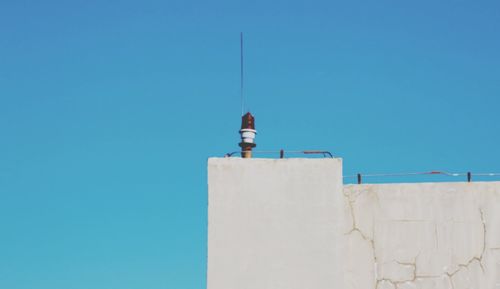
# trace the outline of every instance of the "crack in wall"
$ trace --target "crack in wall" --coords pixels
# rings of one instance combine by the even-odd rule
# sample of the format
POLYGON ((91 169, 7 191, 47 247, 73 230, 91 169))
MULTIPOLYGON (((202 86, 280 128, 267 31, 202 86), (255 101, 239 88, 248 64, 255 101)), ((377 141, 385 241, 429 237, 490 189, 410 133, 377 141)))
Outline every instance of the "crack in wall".
POLYGON ((369 243, 372 250, 372 256, 374 264, 374 271, 375 279, 376 283, 374 288, 376 289, 378 285, 378 283, 377 278, 378 280, 377 271, 377 263, 378 263, 376 254, 374 236, 374 232, 373 234, 373 238, 368 237, 367 235, 358 228, 358 225, 356 217, 354 211, 354 205, 356 200, 359 195, 359 194, 352 198, 352 194, 348 194, 344 193, 344 196, 347 200, 350 212, 351 219, 352 221, 352 225, 351 230, 346 233, 345 234, 345 235, 349 235, 355 232, 357 232, 361 237, 361 238, 369 243))
POLYGON ((483 230, 483 240, 482 249, 479 255, 480 256, 474 256, 467 262, 463 264, 457 264, 458 268, 454 271, 450 273, 451 272, 446 272, 446 274, 451 278, 452 277, 461 270, 464 269, 468 269, 471 264, 476 261, 478 262, 481 269, 484 274, 485 270, 482 262, 483 260, 484 255, 487 248, 486 243, 487 232, 485 219, 484 218, 484 213, 482 209, 479 209, 479 212, 482 224, 483 230))
POLYGON ((482 248, 481 252, 479 256, 473 256, 469 261, 464 264, 458 264, 458 269, 450 273, 451 272, 445 272, 445 275, 447 275, 449 279, 452 289, 456 288, 453 281, 453 277, 459 272, 463 269, 467 269, 468 270, 470 265, 475 262, 479 262, 478 263, 484 275, 485 271, 482 261, 487 248, 486 243, 487 232, 486 227, 486 223, 483 210, 480 207, 479 212, 483 229, 483 241, 482 248))
POLYGON ((420 254, 420 253, 415 257, 413 262, 402 262, 395 260, 392 261, 402 266, 405 266, 412 267, 412 277, 409 279, 401 280, 397 281, 390 278, 383 278, 377 279, 375 289, 377 289, 380 284, 380 283, 385 282, 390 283, 395 289, 399 288, 399 285, 406 283, 413 283, 419 279, 427 279, 438 278, 442 276, 428 275, 418 275, 417 272, 417 260, 420 254))
MULTIPOLYGON (((484 275, 485 269, 483 263, 483 258, 487 249, 487 228, 483 210, 479 207, 479 213, 482 225, 483 234, 482 235, 483 241, 481 250, 479 255, 471 258, 465 263, 457 264, 458 268, 451 272, 445 272, 441 275, 417 275, 417 260, 419 255, 416 256, 413 262, 401 262, 396 260, 392 260, 402 266, 409 266, 413 268, 412 273, 412 277, 404 280, 394 280, 390 278, 379 278, 378 276, 377 265, 378 261, 375 246, 375 235, 374 231, 372 239, 358 227, 358 222, 354 209, 356 200, 359 195, 347 194, 344 193, 348 203, 351 219, 351 229, 344 235, 349 235, 356 232, 360 235, 363 240, 369 242, 373 253, 374 271, 374 277, 375 281, 374 288, 377 289, 384 282, 391 284, 396 289, 398 289, 400 285, 408 283, 414 283, 420 279, 425 279, 442 278, 443 276, 447 276, 452 289, 454 289, 455 285, 453 281, 454 276, 463 269, 467 269, 468 271, 470 265, 477 261, 484 275)), ((435 223, 436 247, 439 247, 437 237, 438 225, 435 223)), ((493 248, 488 248, 491 250, 500 250, 500 246, 493 248)))
POLYGON ((472 263, 477 262, 479 263, 479 267, 481 267, 481 271, 484 273, 483 258, 486 251, 486 236, 487 232, 486 227, 486 222, 484 218, 484 212, 480 207, 479 212, 479 214, 481 218, 481 222, 483 227, 483 244, 480 255, 478 256, 474 256, 468 261, 464 264, 458 264, 458 269, 450 273, 451 272, 445 272, 444 275, 448 276, 449 282, 450 280, 451 288, 454 289, 455 287, 455 283, 453 283, 453 277, 459 272, 463 269, 465 269, 469 270, 469 267, 472 263))

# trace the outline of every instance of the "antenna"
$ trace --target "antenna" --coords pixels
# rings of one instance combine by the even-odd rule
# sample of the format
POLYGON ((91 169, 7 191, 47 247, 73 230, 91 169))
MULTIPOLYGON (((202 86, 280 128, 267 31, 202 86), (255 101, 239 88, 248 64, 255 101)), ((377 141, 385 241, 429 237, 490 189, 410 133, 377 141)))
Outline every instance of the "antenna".
POLYGON ((244 79, 243 60, 243 34, 241 31, 240 36, 240 88, 241 108, 241 115, 243 115, 244 111, 244 100, 243 93, 244 79))
POLYGON ((240 90, 241 104, 242 122, 240 131, 241 141, 238 145, 242 148, 241 153, 242 158, 252 158, 252 148, 256 147, 254 140, 257 132, 255 129, 255 120, 251 113, 247 112, 244 116, 244 100, 243 89, 244 85, 243 52, 243 34, 241 31, 240 33, 240 90))

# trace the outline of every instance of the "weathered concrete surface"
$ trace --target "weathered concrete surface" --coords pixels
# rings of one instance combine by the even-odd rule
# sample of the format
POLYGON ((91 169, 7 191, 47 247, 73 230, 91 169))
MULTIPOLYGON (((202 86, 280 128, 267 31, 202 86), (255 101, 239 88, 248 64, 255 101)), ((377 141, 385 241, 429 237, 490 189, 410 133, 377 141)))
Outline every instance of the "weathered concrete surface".
POLYGON ((209 160, 209 184, 208 289, 500 289, 500 182, 351 185, 342 186, 340 159, 284 159, 280 160, 224 158, 209 160))
POLYGON ((345 234, 347 247, 345 263, 345 289, 405 289, 409 288, 442 289, 500 289, 500 182, 476 183, 469 183, 384 184, 380 185, 349 185, 344 187, 345 234))
POLYGON ((278 160, 264 159, 210 158, 208 171, 209 187, 208 232, 208 266, 207 289, 343 289, 342 265, 344 260, 341 254, 344 249, 341 242, 345 237, 342 226, 344 224, 341 166, 341 159, 282 159, 278 160))

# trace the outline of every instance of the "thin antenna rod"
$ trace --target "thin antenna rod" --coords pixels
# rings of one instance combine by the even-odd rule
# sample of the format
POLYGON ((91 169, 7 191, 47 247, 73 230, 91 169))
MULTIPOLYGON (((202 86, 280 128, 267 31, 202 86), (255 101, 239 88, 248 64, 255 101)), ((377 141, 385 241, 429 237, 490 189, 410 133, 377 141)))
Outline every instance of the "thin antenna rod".
POLYGON ((243 116, 244 112, 244 99, 243 95, 244 79, 243 59, 243 34, 241 31, 240 36, 240 88, 241 108, 241 113, 243 116))

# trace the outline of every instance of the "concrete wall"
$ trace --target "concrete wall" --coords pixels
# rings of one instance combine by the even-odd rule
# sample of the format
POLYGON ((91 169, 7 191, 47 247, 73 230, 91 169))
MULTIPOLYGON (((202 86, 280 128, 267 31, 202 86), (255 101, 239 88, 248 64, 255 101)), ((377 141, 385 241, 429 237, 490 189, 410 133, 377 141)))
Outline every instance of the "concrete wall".
POLYGON ((219 158, 209 160, 208 289, 451 289, 500 289, 500 182, 393 184, 361 185, 342 185, 341 159, 284 159, 280 160, 260 159, 219 158))
POLYGON ((334 245, 344 238, 342 230, 342 194, 341 159, 283 159, 279 160, 261 159, 211 158, 209 163, 208 262, 208 274, 207 285, 208 289, 323 289, 342 288, 341 255, 342 247, 334 245))
POLYGON ((500 182, 487 183, 442 183, 363 185, 349 185, 344 187, 345 208, 347 256, 345 271, 346 289, 364 289, 373 288, 382 289, 431 288, 470 289, 500 289, 500 182))

